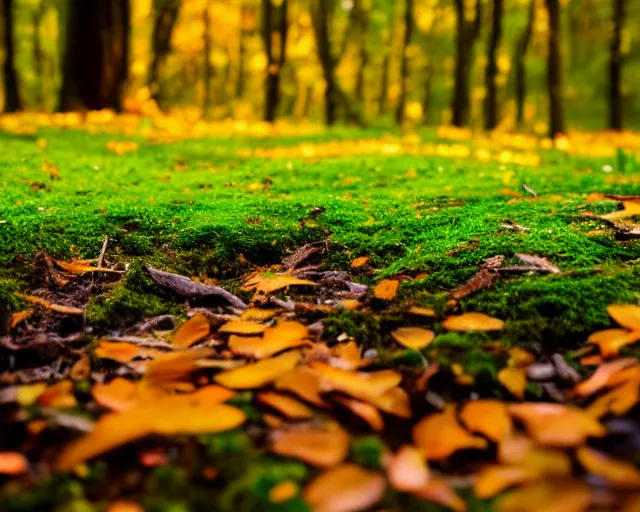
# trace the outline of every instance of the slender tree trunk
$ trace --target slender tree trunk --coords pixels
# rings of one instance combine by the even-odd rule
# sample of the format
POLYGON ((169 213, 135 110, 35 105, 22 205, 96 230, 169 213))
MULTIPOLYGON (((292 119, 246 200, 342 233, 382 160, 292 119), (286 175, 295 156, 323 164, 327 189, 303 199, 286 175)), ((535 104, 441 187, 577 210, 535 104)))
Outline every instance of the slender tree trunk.
POLYGON ((19 94, 17 74, 14 59, 15 54, 14 43, 14 23, 13 0, 2 0, 4 20, 5 25, 4 30, 5 60, 3 68, 3 74, 5 94, 5 101, 4 108, 5 112, 14 112, 20 110, 22 106, 19 94))
POLYGON ((338 106, 342 107, 349 121, 361 125, 365 124, 361 116, 338 83, 335 71, 337 63, 332 54, 329 33, 329 25, 330 17, 328 0, 312 0, 311 6, 312 20, 318 55, 322 68, 326 86, 325 91, 325 120, 328 125, 333 125, 337 120, 338 106))
POLYGON ((365 72, 369 62, 369 50, 367 46, 367 35, 369 27, 369 16, 367 11, 363 8, 361 0, 355 0, 352 13, 356 18, 358 25, 358 29, 360 36, 359 47, 360 45, 360 61, 356 79, 354 94, 356 102, 363 105, 365 100, 365 72))
POLYGON ((212 86, 213 70, 210 59, 211 57, 212 44, 211 39, 211 23, 209 10, 210 6, 207 0, 203 12, 203 22, 204 26, 203 41, 204 52, 203 73, 203 85, 204 89, 203 110, 203 115, 205 119, 209 119, 211 110, 213 93, 212 86))
POLYGON ((380 88, 380 92, 378 104, 378 114, 382 115, 386 112, 388 94, 389 80, 390 54, 386 50, 383 59, 382 71, 380 88))
POLYGON ((497 58, 497 53, 502 36, 503 0, 493 0, 492 24, 487 53, 487 65, 485 71, 486 97, 485 100, 485 130, 491 130, 495 129, 499 122, 498 103, 498 93, 496 79, 498 73, 497 58))
POLYGON ((248 31, 246 26, 248 22, 248 18, 250 10, 250 7, 245 4, 245 0, 241 0, 240 11, 240 28, 238 62, 238 74, 237 78, 235 96, 239 99, 243 97, 245 92, 245 84, 246 80, 245 69, 246 45, 246 39, 248 31))
POLYGON ((533 31, 533 26, 535 18, 535 10, 536 0, 530 0, 528 18, 525 28, 519 40, 517 41, 514 60, 515 64, 515 85, 516 107, 516 122, 518 127, 522 127, 524 120, 524 109, 526 97, 526 71, 525 60, 533 31))
POLYGON ((404 119, 407 89, 409 86, 409 67, 407 51, 409 45, 410 45, 413 34, 413 26, 414 22, 413 15, 413 0, 405 0, 405 30, 402 49, 401 66, 401 81, 400 94, 396 112, 396 120, 397 124, 402 125, 404 119))
POLYGON ((431 89, 434 73, 434 64, 430 61, 425 70, 426 80, 425 78, 423 97, 422 103, 423 115, 422 123, 425 125, 429 123, 429 113, 431 105, 431 89))
POLYGON ((546 5, 549 17, 549 34, 547 74, 550 114, 550 135, 553 139, 557 134, 566 132, 565 131, 562 97, 563 95, 562 84, 562 74, 560 44, 561 43, 560 16, 560 7, 559 0, 545 0, 546 5))
POLYGON ((609 78, 609 129, 619 131, 623 130, 623 99, 621 82, 622 80, 622 71, 623 59, 621 47, 621 36, 626 17, 625 0, 613 0, 613 34, 610 47, 609 78))
POLYGON ((162 103, 160 80, 160 74, 164 63, 171 50, 171 38, 179 13, 181 2, 178 0, 154 0, 154 20, 152 36, 152 57, 149 69, 148 84, 151 90, 151 96, 158 104, 162 103))
POLYGON ((40 31, 40 27, 45 11, 46 6, 44 4, 40 4, 33 14, 32 20, 34 35, 33 55, 34 65, 34 70, 38 80, 36 95, 36 103, 40 109, 44 109, 44 79, 45 75, 44 70, 44 54, 41 43, 40 31))
POLYGON ((280 91, 281 71, 286 59, 286 46, 288 31, 288 0, 283 0, 279 6, 274 6, 271 0, 262 0, 263 21, 262 25, 265 50, 267 57, 267 75, 265 81, 265 101, 264 120, 271 123, 275 121, 277 109, 280 102, 280 91), (278 41, 279 45, 274 52, 274 41, 278 41), (278 37, 274 37, 276 33, 278 37))
POLYGON ((470 113, 470 74, 472 65, 474 46, 480 32, 481 18, 481 0, 476 1, 476 12, 474 21, 465 21, 465 0, 454 0, 456 9, 457 25, 456 57, 453 100, 452 109, 452 125, 460 127, 468 125, 470 113))
POLYGON ((65 111, 111 108, 117 110, 121 109, 123 89, 128 75, 128 55, 130 23, 129 0, 92 0, 90 1, 74 1, 70 3, 67 21, 67 37, 64 55, 62 88, 59 109, 65 111))

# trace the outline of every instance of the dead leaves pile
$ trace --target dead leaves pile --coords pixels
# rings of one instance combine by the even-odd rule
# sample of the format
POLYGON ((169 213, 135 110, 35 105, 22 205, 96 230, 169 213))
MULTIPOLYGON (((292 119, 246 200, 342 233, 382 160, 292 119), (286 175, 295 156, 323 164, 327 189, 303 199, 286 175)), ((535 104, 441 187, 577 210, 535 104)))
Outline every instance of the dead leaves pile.
MULTIPOLYGON (((91 429, 61 449, 54 466, 59 470, 77 470, 84 462, 151 435, 166 437, 220 432, 252 425, 263 433, 253 441, 276 456, 295 459, 315 468, 316 474, 301 491, 296 482, 284 481, 270 489, 269 498, 276 505, 300 496, 315 510, 363 511, 380 504, 388 492, 405 493, 459 512, 468 509, 459 492, 468 487, 479 499, 496 499, 501 511, 538 511, 551 504, 579 512, 594 507, 636 510, 640 502, 640 470, 614 449, 620 432, 611 427, 610 419, 626 417, 639 402, 640 364, 636 358, 619 358, 619 350, 640 339, 640 306, 612 305, 607 310, 619 328, 593 333, 581 355, 595 370, 585 380, 575 376, 561 360, 541 361, 525 350, 513 347, 497 378, 514 401, 471 395, 458 403, 441 399, 440 405, 424 397, 439 392, 430 386, 442 372, 452 372, 465 389, 464 371, 429 363, 422 371, 385 367, 350 338, 329 346, 315 327, 294 319, 301 305, 271 300, 272 294, 290 287, 317 288, 319 282, 289 273, 250 275, 243 287, 255 294, 250 308, 221 316, 198 308, 175 330, 117 340, 101 339, 91 352, 96 361, 110 360, 125 375, 92 385, 91 400, 102 412, 91 429), (352 443, 363 430, 390 441, 376 469, 361 467, 350 458, 352 443), (564 385, 557 387, 559 401, 527 401, 527 385, 550 367, 557 376, 565 375, 564 385), (250 416, 233 401, 239 393, 248 393, 259 418, 250 416)), ((402 350, 420 351, 432 345, 437 330, 498 333, 506 327, 502 320, 472 312, 446 317, 432 329, 414 326, 398 327, 390 335, 402 350)), ((78 406, 73 379, 48 386, 41 383, 4 389, 3 400, 65 412, 78 406)), ((31 471, 23 453, 0 452, 0 473, 14 477, 31 471)), ((392 301, 399 283, 388 279, 371 291, 372 300, 392 301)), ((407 313, 430 322, 437 315, 432 310, 414 307, 407 313)), ((90 375, 92 362, 86 357, 77 361, 77 375, 90 375)), ((28 428, 34 432, 48 427, 41 419, 29 419, 28 428)), ((92 271, 75 262, 67 271, 92 271)), ((310 312, 312 304, 301 309, 310 312)))

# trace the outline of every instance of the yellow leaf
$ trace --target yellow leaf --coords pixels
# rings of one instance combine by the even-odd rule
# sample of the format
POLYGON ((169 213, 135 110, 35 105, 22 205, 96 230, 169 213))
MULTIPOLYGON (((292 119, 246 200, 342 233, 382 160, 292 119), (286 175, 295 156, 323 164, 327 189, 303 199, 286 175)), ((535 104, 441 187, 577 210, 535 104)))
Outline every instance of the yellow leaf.
POLYGON ((640 306, 632 305, 612 305, 607 307, 607 311, 612 318, 620 325, 630 330, 640 330, 640 306))
POLYGON ((306 426, 294 427, 289 430, 278 431, 273 433, 270 447, 271 451, 282 456, 295 458, 316 466, 326 468, 334 466, 340 463, 347 457, 350 443, 349 435, 338 424, 330 424, 322 426, 306 426))
POLYGON ((101 339, 94 351, 94 355, 99 358, 114 360, 123 364, 127 364, 140 355, 141 347, 132 343, 124 342, 109 342, 101 339))
POLYGON ((535 482, 510 492, 499 501, 498 512, 582 512, 586 510, 591 502, 591 491, 587 485, 581 481, 557 479, 546 479, 539 482, 535 482))
POLYGON ((435 336, 433 331, 417 327, 406 327, 397 329, 391 333, 394 339, 401 345, 407 348, 415 350, 419 350, 429 345, 433 340, 435 336))
POLYGON ((252 335, 261 334, 265 331, 266 327, 265 325, 255 322, 246 320, 233 320, 228 322, 218 329, 219 333, 237 334, 244 335, 252 335))
POLYGON ((38 398, 46 391, 47 387, 46 383, 35 383, 33 384, 29 384, 23 385, 18 388, 16 401, 19 405, 23 407, 27 407, 35 403, 38 398))
POLYGON ((409 308, 408 312, 415 315, 430 317, 435 317, 436 315, 435 311, 431 308, 424 308, 416 306, 413 306, 409 308))
POLYGON ((442 327, 449 330, 467 332, 501 330, 504 326, 504 321, 479 313, 466 313, 458 316, 450 316, 445 319, 442 324, 442 327))
POLYGON ((394 299, 397 293, 399 285, 399 281, 395 280, 383 279, 374 287, 373 292, 375 298, 383 300, 390 300, 394 299))
POLYGON ((525 368, 517 367, 509 367, 501 370, 498 374, 498 379, 503 386, 519 399, 524 399, 527 381, 525 368))
POLYGON ((210 335, 210 324, 206 317, 202 314, 198 313, 180 326, 174 334, 172 338, 172 343, 181 348, 187 348, 210 335))
POLYGON ((206 348, 199 348, 181 351, 172 352, 158 356, 147 364, 145 375, 146 379, 154 383, 169 382, 178 379, 200 368, 198 361, 214 355, 216 351, 206 348))
POLYGON ((618 211, 612 212, 601 216, 602 218, 612 220, 620 219, 635 216, 640 214, 640 202, 632 201, 622 201, 623 209, 618 211))
POLYGON ((320 395, 321 383, 321 377, 312 369, 306 366, 298 366, 293 370, 283 375, 275 381, 275 385, 276 389, 290 392, 295 394, 304 400, 319 407, 328 407, 328 404, 324 401, 320 395))
POLYGON ((250 389, 259 388, 272 382, 291 371, 296 367, 301 358, 300 352, 295 351, 291 351, 278 356, 241 367, 225 371, 215 376, 215 380, 226 387, 233 389, 250 389))
POLYGON ((122 272, 102 267, 98 268, 84 263, 74 262, 66 262, 58 260, 54 260, 57 265, 64 270, 74 274, 81 275, 88 273, 94 272, 98 273, 120 273, 122 272))
POLYGON ((573 463, 566 451, 557 449, 542 447, 533 442, 531 439, 522 435, 515 435, 505 439, 498 445, 498 461, 507 466, 516 466, 525 468, 533 474, 538 475, 567 476, 571 475, 573 470, 573 463))
POLYGON ((388 478, 392 486, 397 490, 405 492, 417 491, 426 486, 430 477, 430 472, 428 467, 425 462, 423 454, 416 447, 409 445, 403 445, 394 456, 392 456, 387 468, 388 478))
POLYGON ((90 360, 87 354, 82 354, 80 358, 75 362, 70 371, 69 375, 72 380, 76 381, 80 381, 88 379, 91 373, 91 365, 90 360))
POLYGON ((278 274, 274 276, 270 276, 260 275, 256 276, 244 284, 243 288, 250 290, 252 289, 260 293, 269 294, 293 286, 317 286, 317 284, 311 281, 297 278, 289 274, 278 274))
POLYGON ((27 302, 39 305, 44 308, 63 314, 76 315, 84 315, 84 310, 82 309, 70 306, 66 306, 53 303, 47 300, 40 297, 22 294, 17 292, 16 291, 15 296, 27 302))
POLYGON ((474 493, 478 498, 485 499, 491 498, 508 488, 512 486, 533 480, 537 477, 536 473, 524 467, 491 465, 485 467, 480 471, 474 484, 474 493))
POLYGON ((254 337, 249 337, 231 336, 229 340, 229 348, 236 354, 243 355, 260 359, 264 359, 284 350, 304 345, 310 344, 309 340, 303 339, 309 336, 308 328, 299 322, 289 321, 284 321, 273 327, 265 329, 264 334, 262 338, 254 337))
POLYGON ((600 365, 590 377, 576 385, 575 390, 578 395, 583 396, 588 396, 596 393, 602 389, 609 386, 610 380, 618 373, 637 364, 636 358, 624 358, 600 365))
POLYGON ((505 437, 511 434, 512 426, 512 422, 505 404, 497 400, 492 400, 486 399, 468 402, 463 408, 460 414, 460 418, 464 424, 470 431, 482 434, 491 440, 497 443, 501 442, 505 437))
POLYGON ((241 315, 241 319, 249 321, 259 321, 257 322, 268 320, 275 316, 278 312, 276 310, 268 309, 248 308, 243 311, 241 315))
POLYGON ((384 477, 376 473, 364 469, 354 464, 345 464, 326 471, 314 479, 305 489, 303 495, 305 499, 315 512, 351 512, 370 509, 382 498, 386 485, 384 477))

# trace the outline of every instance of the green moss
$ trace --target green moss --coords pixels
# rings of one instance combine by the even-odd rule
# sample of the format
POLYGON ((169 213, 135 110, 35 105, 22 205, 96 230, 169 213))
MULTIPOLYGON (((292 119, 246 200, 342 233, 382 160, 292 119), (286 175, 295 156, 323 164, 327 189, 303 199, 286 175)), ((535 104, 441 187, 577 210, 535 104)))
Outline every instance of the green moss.
POLYGON ((383 442, 379 437, 373 436, 364 436, 366 437, 353 438, 351 446, 351 459, 358 464, 373 469, 382 469, 382 457, 387 449, 383 442))

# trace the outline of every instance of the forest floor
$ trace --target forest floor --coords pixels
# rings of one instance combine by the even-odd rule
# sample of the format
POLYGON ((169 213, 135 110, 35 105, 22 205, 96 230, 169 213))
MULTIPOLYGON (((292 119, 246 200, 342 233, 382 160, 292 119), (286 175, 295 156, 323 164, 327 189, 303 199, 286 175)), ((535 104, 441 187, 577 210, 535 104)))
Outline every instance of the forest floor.
POLYGON ((444 129, 406 136, 342 129, 323 131, 292 127, 278 137, 225 124, 203 138, 150 130, 146 125, 91 124, 63 130, 31 118, 5 121, 0 141, 0 500, 1 510, 212 510, 439 510, 542 510, 542 504, 561 500, 565 510, 638 508, 640 487, 639 352, 634 343, 640 334, 640 188, 640 140, 637 136, 579 135, 555 143, 515 135, 472 140, 465 132, 444 129))

